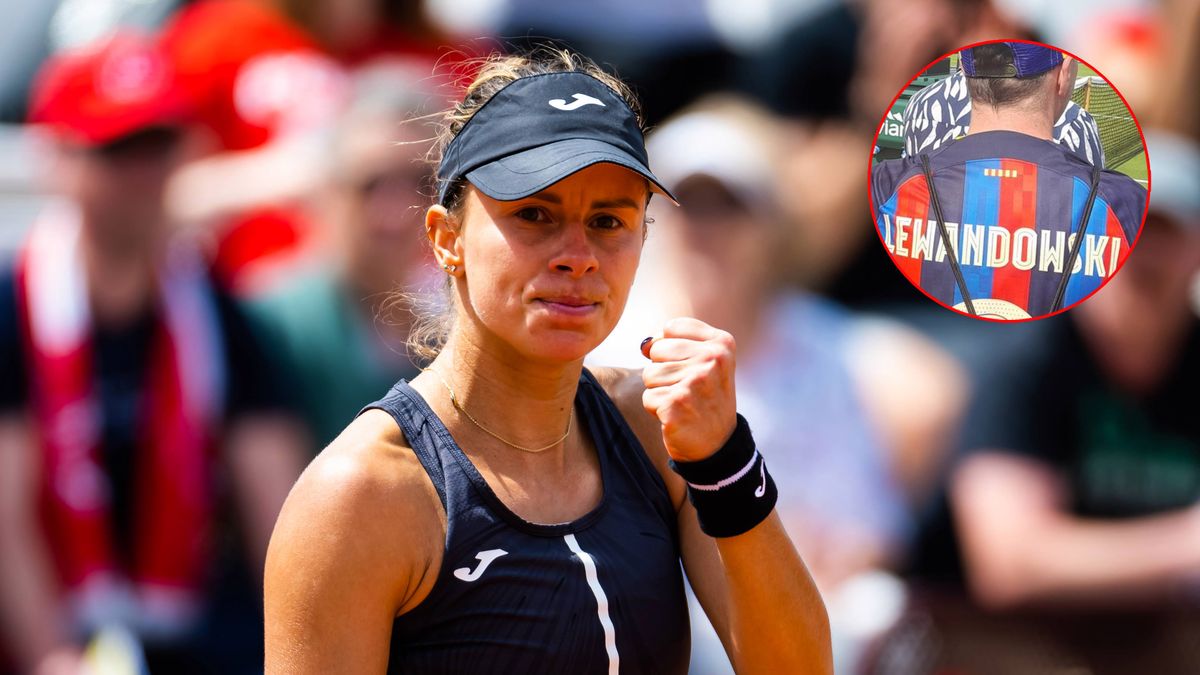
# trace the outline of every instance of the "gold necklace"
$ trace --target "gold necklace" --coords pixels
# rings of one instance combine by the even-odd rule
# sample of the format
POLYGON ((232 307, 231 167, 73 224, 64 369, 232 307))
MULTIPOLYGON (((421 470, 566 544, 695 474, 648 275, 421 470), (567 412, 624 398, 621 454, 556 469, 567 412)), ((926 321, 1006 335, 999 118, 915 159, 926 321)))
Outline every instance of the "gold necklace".
POLYGON ((511 447, 529 453, 539 453, 552 448, 565 441, 571 432, 573 420, 573 406, 569 415, 567 427, 563 435, 554 441, 544 446, 536 448, 530 448, 511 442, 484 426, 470 414, 458 400, 450 385, 440 372, 432 368, 425 368, 424 371, 433 373, 442 383, 449 394, 453 406, 478 428, 490 436, 511 447))

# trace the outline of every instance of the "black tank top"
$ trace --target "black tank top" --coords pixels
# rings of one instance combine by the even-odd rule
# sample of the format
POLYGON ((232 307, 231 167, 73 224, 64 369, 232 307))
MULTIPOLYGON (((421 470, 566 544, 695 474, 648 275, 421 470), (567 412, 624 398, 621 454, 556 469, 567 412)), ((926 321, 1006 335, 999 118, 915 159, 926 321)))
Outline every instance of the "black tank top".
MULTIPOLYGON (((383 399, 368 406, 390 412, 433 482, 447 514, 447 531, 442 563, 433 589, 420 605, 394 621, 390 652, 389 673, 686 673, 690 650, 689 623, 682 579, 676 515, 664 483, 621 414, 590 373, 584 369, 575 400, 576 416, 597 449, 604 492, 599 506, 573 522, 552 525, 529 523, 512 512, 501 502, 422 397, 403 379, 383 399)), ((403 536, 403 523, 397 523, 397 536, 403 536)))

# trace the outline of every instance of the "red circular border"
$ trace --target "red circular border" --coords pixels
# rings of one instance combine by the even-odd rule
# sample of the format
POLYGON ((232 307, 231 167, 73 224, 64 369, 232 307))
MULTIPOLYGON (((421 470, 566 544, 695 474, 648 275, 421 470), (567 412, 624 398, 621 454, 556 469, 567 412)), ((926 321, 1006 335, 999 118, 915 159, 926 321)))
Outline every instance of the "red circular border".
POLYGON ((968 44, 940 55, 915 73, 899 90, 884 110, 876 129, 871 146, 872 150, 867 163, 867 192, 872 228, 893 265, 902 278, 936 304, 956 314, 976 320, 1005 324, 1021 323, 1037 321, 1061 314, 1083 303, 1105 287, 1120 271, 1134 251, 1143 231, 1149 208, 1152 179, 1149 150, 1146 145, 1143 129, 1132 108, 1116 86, 1096 68, 1075 54, 1055 46, 1031 40, 1011 39, 991 39, 968 44), (1107 83, 1119 97, 1135 122, 1145 155, 1147 170, 1146 203, 1143 209, 1143 216, 1134 240, 1130 245, 1129 252, 1105 282, 1085 297, 1068 306, 1050 313, 1023 319, 997 319, 969 314, 946 304, 931 295, 917 283, 913 283, 899 269, 880 232, 876 218, 876 210, 872 196, 872 169, 874 165, 875 149, 887 115, 908 86, 930 68, 941 60, 961 51, 981 45, 1001 42, 1017 42, 1036 45, 1056 50, 1087 66, 1107 83))

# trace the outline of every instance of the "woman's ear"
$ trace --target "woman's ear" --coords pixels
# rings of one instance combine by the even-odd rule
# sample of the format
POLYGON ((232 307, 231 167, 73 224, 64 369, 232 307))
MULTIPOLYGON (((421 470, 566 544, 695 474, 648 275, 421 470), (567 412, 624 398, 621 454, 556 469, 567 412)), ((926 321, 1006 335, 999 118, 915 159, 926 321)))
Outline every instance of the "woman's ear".
POLYGON ((452 276, 458 276, 463 266, 463 259, 459 242, 460 229, 459 224, 455 222, 453 217, 443 205, 432 205, 426 212, 425 219, 425 228, 427 237, 431 245, 436 262, 444 271, 452 276))

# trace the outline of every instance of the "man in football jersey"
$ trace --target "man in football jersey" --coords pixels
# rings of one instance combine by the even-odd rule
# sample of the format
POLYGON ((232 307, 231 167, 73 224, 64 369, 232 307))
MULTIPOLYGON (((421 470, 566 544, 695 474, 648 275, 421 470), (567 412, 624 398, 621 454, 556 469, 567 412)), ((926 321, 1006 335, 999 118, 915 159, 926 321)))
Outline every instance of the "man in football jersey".
POLYGON ((992 42, 962 50, 962 65, 973 107, 969 134, 934 151, 878 163, 872 170, 871 199, 879 233, 901 273, 931 298, 967 315, 992 319, 1024 319, 1049 315, 1078 303, 1100 288, 1117 271, 1138 236, 1146 205, 1146 190, 1124 175, 1092 165, 1053 141, 1053 128, 1069 101, 1078 67, 1074 59, 1044 45, 1021 42, 992 42))

